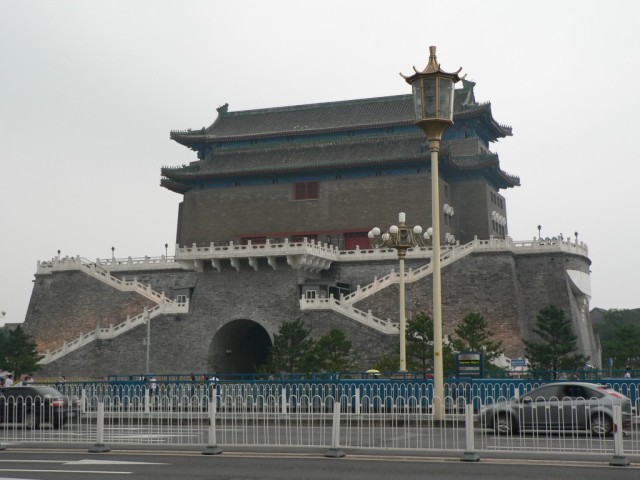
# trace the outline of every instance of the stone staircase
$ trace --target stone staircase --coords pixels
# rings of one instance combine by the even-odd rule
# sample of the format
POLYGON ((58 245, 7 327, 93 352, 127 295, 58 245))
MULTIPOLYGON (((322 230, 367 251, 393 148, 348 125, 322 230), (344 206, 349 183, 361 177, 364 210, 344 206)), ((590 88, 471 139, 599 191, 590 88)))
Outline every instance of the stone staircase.
MULTIPOLYGON (((382 278, 374 278, 373 282, 363 287, 359 286, 355 291, 348 295, 337 299, 332 296, 328 298, 300 298, 300 310, 332 310, 378 331, 388 334, 399 334, 398 322, 393 322, 389 319, 384 320, 374 316, 369 309, 367 312, 356 308, 355 304, 371 296, 392 285, 399 283, 400 279, 399 273, 394 270, 382 278)), ((441 268, 449 265, 465 257, 481 247, 482 243, 476 239, 468 244, 451 247, 441 253, 441 268)), ((433 266, 430 262, 420 267, 405 271, 405 283, 413 283, 433 273, 433 266)))
POLYGON ((389 334, 399 334, 398 322, 393 322, 389 319, 383 320, 372 315, 370 310, 366 312, 356 308, 351 304, 342 302, 332 296, 329 298, 321 298, 309 299, 304 297, 300 299, 300 306, 301 310, 331 310, 344 315, 382 333, 389 334))
MULTIPOLYGON (((374 278, 373 282, 363 287, 358 286, 356 290, 350 294, 341 298, 341 302, 349 304, 354 304, 374 294, 391 285, 399 283, 400 277, 399 273, 394 270, 389 274, 380 278, 374 278)), ((441 253, 441 267, 444 267, 468 255, 473 252, 474 241, 467 244, 452 247, 441 253)), ((405 273, 405 283, 412 283, 432 274, 432 262, 428 263, 416 269, 408 269, 405 273)))
POLYGON ((141 325, 145 325, 150 320, 160 315, 171 314, 188 313, 189 309, 189 302, 188 297, 177 301, 168 301, 161 303, 150 309, 132 318, 128 317, 127 320, 117 325, 106 328, 97 327, 94 331, 84 334, 70 342, 64 342, 63 346, 53 351, 47 351, 44 356, 38 363, 43 365, 53 362, 74 351, 96 340, 103 339, 112 339, 141 325))
POLYGON ((112 276, 109 270, 103 267, 97 262, 92 262, 79 256, 75 257, 54 258, 51 262, 38 262, 37 274, 49 274, 62 271, 80 271, 122 292, 135 292, 155 302, 157 305, 132 318, 128 317, 125 321, 117 325, 106 328, 98 327, 94 330, 77 338, 70 342, 64 342, 63 346, 53 351, 47 351, 38 364, 48 364, 80 348, 97 339, 111 339, 141 325, 160 315, 185 313, 189 313, 189 299, 185 297, 179 297, 175 301, 165 296, 164 292, 160 293, 153 290, 150 285, 144 285, 135 278, 132 280, 122 279, 112 276))
POLYGON ((160 293, 153 290, 150 285, 145 285, 138 281, 135 277, 131 280, 117 278, 111 275, 110 271, 95 262, 77 256, 75 257, 54 258, 51 262, 38 262, 37 274, 49 274, 56 271, 80 271, 122 292, 135 292, 159 304, 172 301, 165 296, 164 292, 160 293))

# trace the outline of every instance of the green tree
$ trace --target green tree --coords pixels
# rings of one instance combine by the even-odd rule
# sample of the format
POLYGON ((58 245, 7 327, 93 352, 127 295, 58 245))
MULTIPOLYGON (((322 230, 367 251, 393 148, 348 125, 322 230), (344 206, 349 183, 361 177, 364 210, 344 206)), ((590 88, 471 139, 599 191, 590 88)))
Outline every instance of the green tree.
POLYGON ((564 311, 553 305, 549 305, 540 310, 536 318, 536 325, 533 329, 534 333, 538 335, 542 341, 538 342, 524 341, 525 347, 525 353, 534 370, 546 370, 552 372, 552 378, 557 379, 558 370, 575 370, 583 367, 588 358, 576 352, 577 348, 577 337, 573 332, 571 322, 565 315, 564 311))
POLYGON ((14 373, 17 380, 21 374, 36 372, 39 368, 38 362, 39 356, 36 350, 37 345, 30 334, 28 334, 19 324, 14 330, 7 330, 6 328, 0 329, 0 369, 9 371, 14 373))
MULTIPOLYGON (((410 370, 426 372, 433 369, 434 348, 433 335, 433 320, 426 313, 421 312, 407 322, 406 331, 407 368, 410 370)), ((443 343, 443 369, 451 372, 454 368, 454 353, 452 345, 443 343)))
POLYGON ((376 369, 382 372, 390 372, 397 371, 399 366, 399 354, 397 353, 392 355, 385 355, 379 358, 371 368, 376 369))
POLYGON ((640 309, 611 309, 603 312, 601 320, 597 321, 597 317, 595 314, 594 323, 597 335, 599 336, 602 347, 602 365, 607 365, 609 357, 614 359, 614 365, 616 369, 623 369, 626 365, 636 369, 640 368, 640 309))
POLYGON ((341 330, 333 328, 328 334, 321 337, 316 341, 314 349, 314 370, 334 372, 340 372, 349 371, 352 365, 352 354, 351 350, 352 344, 341 330))
POLYGON ((284 322, 279 329, 279 333, 274 336, 273 348, 271 348, 267 362, 267 367, 273 372, 288 372, 293 373, 302 372, 306 372, 310 370, 309 365, 311 361, 311 355, 313 351, 314 342, 310 337, 310 329, 307 328, 300 318, 290 322, 284 322))
POLYGON ((484 369, 497 370, 499 369, 491 362, 504 352, 503 346, 501 341, 493 341, 494 333, 488 330, 488 326, 484 317, 478 313, 470 313, 463 318, 462 323, 457 326, 454 331, 459 338, 452 338, 454 348, 458 351, 467 351, 484 352, 484 369))
POLYGON ((629 324, 623 324, 615 327, 611 335, 607 337, 602 344, 604 358, 614 358, 615 364, 620 368, 628 366, 634 369, 640 368, 640 326, 629 324))

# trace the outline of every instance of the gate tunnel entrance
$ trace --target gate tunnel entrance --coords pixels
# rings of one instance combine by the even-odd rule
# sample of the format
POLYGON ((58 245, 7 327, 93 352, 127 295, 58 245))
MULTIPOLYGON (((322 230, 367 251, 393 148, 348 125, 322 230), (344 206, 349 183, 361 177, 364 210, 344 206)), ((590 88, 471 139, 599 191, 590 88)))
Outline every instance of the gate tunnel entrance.
POLYGON ((215 334, 209 350, 208 369, 213 372, 230 373, 254 373, 261 364, 265 363, 272 343, 270 336, 262 326, 252 320, 241 319, 232 321, 225 325, 215 334))

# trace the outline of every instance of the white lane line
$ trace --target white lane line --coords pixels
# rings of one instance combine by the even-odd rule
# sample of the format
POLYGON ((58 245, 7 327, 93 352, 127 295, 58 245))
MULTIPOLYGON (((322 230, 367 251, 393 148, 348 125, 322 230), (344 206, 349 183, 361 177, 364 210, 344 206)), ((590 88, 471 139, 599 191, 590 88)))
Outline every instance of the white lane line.
POLYGON ((81 460, 64 462, 62 462, 66 465, 167 465, 167 463, 153 462, 122 461, 114 460, 102 460, 86 459, 81 460))
MULTIPOLYGON (((0 472, 29 473, 71 473, 78 474, 76 473, 85 474, 109 474, 124 475, 131 474, 134 472, 122 471, 111 471, 89 470, 84 471, 82 470, 67 470, 31 469, 0 469, 0 472)), ((15 480, 10 478, 9 478, 9 480, 15 480)))
POLYGON ((154 462, 121 461, 115 460, 84 459, 75 461, 63 460, 50 460, 6 459, 0 459, 0 463, 20 463, 29 464, 33 463, 40 464, 50 464, 73 465, 165 465, 168 463, 154 462))
POLYGON ((0 477, 0 480, 38 480, 36 479, 28 479, 13 477, 0 477))
POLYGON ((65 463, 65 461, 53 460, 30 460, 10 459, 0 459, 0 463, 48 463, 61 464, 65 463))

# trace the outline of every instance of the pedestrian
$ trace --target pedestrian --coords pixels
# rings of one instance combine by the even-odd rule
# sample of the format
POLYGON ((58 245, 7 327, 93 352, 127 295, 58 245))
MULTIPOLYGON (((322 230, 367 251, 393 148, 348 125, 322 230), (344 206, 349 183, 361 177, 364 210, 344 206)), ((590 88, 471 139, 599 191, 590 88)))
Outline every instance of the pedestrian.
POLYGON ((624 378, 631 378, 631 368, 628 366, 626 366, 624 376, 624 378))
POLYGON ((4 385, 4 387, 12 387, 13 385, 13 375, 11 374, 9 374, 5 380, 4 385))

